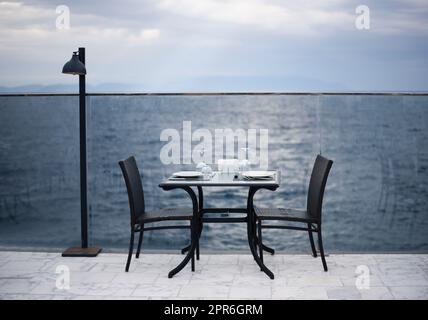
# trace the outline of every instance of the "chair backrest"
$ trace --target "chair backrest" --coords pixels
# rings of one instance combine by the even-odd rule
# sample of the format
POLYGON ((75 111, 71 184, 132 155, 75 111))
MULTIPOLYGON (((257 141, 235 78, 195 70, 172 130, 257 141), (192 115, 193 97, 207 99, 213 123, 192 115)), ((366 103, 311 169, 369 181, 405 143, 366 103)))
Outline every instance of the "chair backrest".
POLYGON ((119 161, 119 165, 122 171, 126 185, 127 189, 130 209, 131 219, 131 226, 135 225, 139 217, 143 215, 145 211, 144 194, 140 175, 135 158, 132 156, 127 159, 122 161, 119 161))
POLYGON ((307 198, 307 211, 310 216, 317 219, 321 222, 322 206, 324 192, 327 180, 333 161, 325 158, 320 155, 317 155, 313 168, 310 180, 307 198))

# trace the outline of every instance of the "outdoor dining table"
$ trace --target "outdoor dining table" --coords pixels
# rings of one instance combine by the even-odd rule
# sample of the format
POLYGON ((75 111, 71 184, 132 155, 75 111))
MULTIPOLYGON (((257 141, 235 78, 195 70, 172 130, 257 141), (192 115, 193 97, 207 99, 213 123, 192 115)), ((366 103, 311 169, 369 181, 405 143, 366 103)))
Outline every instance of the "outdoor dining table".
MULTIPOLYGON (((219 172, 215 172, 208 179, 204 178, 176 178, 170 177, 158 185, 164 190, 182 189, 187 192, 192 201, 193 209, 191 240, 190 245, 182 250, 184 254, 187 250, 187 254, 179 265, 169 272, 168 277, 170 278, 179 272, 191 261, 192 265, 192 272, 195 269, 194 262, 195 249, 197 260, 199 257, 199 240, 203 227, 203 223, 216 223, 239 222, 247 224, 247 234, 249 247, 254 259, 262 271, 266 273, 273 280, 275 275, 264 264, 257 252, 257 242, 256 219, 253 202, 254 195, 258 190, 265 189, 274 191, 280 186, 280 170, 271 171, 272 179, 246 179, 237 174, 219 172), (248 188, 247 206, 240 208, 204 208, 203 189, 207 187, 220 187, 227 188, 231 187, 248 188), (207 213, 245 213, 244 217, 203 217, 207 213), (197 188, 197 196, 193 188, 197 188)), ((274 253, 273 249, 263 245, 264 250, 274 253)))

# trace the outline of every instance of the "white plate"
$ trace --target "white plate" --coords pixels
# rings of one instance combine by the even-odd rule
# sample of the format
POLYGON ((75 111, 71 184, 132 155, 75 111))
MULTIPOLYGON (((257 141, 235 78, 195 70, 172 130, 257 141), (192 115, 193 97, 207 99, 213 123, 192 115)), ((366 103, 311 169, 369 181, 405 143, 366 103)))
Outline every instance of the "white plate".
POLYGON ((176 172, 171 176, 178 178, 195 178, 203 176, 204 175, 200 172, 196 171, 179 171, 181 172, 176 172))
POLYGON ((273 177, 274 173, 273 172, 265 171, 245 171, 247 172, 242 172, 242 176, 250 178, 269 178, 273 177))

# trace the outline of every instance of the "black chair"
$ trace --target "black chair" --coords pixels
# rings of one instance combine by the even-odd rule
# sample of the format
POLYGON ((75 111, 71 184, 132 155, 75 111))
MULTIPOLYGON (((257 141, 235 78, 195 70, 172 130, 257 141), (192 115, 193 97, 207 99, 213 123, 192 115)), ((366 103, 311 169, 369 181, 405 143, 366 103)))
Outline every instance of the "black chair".
POLYGON ((263 258, 262 229, 288 229, 308 232, 313 256, 317 257, 313 236, 314 231, 318 234, 318 238, 319 250, 324 268, 324 272, 328 270, 325 258, 322 240, 321 227, 322 205, 324 192, 327 180, 333 161, 327 159, 318 154, 315 161, 310 180, 307 198, 307 206, 306 210, 287 209, 277 208, 255 208, 258 236, 258 245, 262 261, 263 258), (294 222, 300 222, 306 224, 306 228, 296 226, 276 225, 263 225, 262 220, 274 220, 294 222))
POLYGON ((164 221, 189 221, 191 222, 193 214, 192 209, 186 208, 170 208, 147 212, 145 209, 144 196, 143 188, 140 175, 135 158, 132 156, 127 159, 119 162, 125 181, 127 189, 129 201, 131 220, 131 235, 129 247, 129 252, 125 270, 128 272, 133 252, 134 240, 134 234, 140 232, 136 256, 137 259, 139 256, 142 244, 144 231, 149 231, 165 229, 191 229, 191 224, 187 225, 173 225, 163 226, 145 227, 145 224, 164 221))

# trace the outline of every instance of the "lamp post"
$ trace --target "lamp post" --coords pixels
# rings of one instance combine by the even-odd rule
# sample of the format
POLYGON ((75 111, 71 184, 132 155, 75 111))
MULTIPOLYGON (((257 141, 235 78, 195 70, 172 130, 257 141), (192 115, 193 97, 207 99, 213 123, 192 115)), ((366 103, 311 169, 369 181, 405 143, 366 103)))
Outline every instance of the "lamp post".
POLYGON ((73 52, 73 56, 63 67, 62 73, 66 74, 79 75, 79 120, 80 142, 80 191, 81 213, 81 247, 73 247, 69 248, 62 253, 62 257, 96 257, 101 250, 99 247, 88 247, 88 222, 87 199, 87 171, 86 148, 86 82, 85 53, 85 48, 80 47, 77 52, 73 52))

